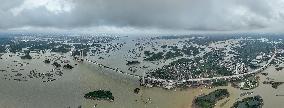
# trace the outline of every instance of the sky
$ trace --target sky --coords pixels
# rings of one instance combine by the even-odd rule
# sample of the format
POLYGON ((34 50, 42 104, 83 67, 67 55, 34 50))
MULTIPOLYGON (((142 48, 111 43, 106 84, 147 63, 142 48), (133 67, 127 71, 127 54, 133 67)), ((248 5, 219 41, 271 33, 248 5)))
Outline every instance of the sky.
POLYGON ((281 31, 284 27, 284 0, 0 0, 0 30, 4 31, 15 30, 23 30, 27 31, 38 30, 66 30, 89 31, 112 31, 119 32, 152 31, 152 32, 159 31, 199 31, 203 32, 210 31, 272 31, 281 31))

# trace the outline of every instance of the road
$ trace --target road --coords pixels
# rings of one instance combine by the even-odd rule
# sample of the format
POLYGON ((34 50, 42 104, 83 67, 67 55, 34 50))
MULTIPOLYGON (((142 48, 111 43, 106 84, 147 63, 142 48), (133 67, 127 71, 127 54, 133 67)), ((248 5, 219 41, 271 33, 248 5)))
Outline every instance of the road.
MULTIPOLYGON (((207 78, 202 78, 190 79, 178 81, 179 80, 170 80, 173 82, 181 82, 181 83, 185 82, 202 81, 216 80, 225 79, 225 80, 227 79, 238 78, 249 75, 258 73, 267 68, 274 58, 275 58, 276 54, 276 50, 275 53, 273 55, 268 61, 265 65, 258 69, 254 70, 250 72, 240 74, 236 75, 228 76, 217 77, 207 78)), ((108 69, 110 69, 122 74, 137 78, 141 78, 144 76, 141 76, 125 72, 121 71, 117 69, 108 67, 108 69)), ((168 80, 156 78, 147 77, 147 79, 149 79, 153 81, 162 81, 160 82, 166 81, 170 81, 168 80)), ((87 59, 85 60, 93 64, 101 66, 103 66, 105 65, 99 64, 90 60, 87 59)))

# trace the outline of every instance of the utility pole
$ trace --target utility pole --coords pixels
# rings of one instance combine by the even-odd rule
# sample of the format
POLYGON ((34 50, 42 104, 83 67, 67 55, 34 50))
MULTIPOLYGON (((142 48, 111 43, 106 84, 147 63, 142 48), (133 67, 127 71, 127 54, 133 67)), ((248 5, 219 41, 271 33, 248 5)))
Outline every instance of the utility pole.
POLYGON ((145 74, 146 74, 144 70, 142 78, 142 85, 145 85, 145 74))
POLYGON ((83 60, 84 62, 84 50, 81 50, 81 58, 80 56, 82 62, 83 60))
POLYGON ((83 61, 84 54, 83 50, 81 50, 81 55, 82 53, 81 58, 83 61))
POLYGON ((239 63, 236 64, 235 74, 238 75, 239 74, 238 71, 239 63))

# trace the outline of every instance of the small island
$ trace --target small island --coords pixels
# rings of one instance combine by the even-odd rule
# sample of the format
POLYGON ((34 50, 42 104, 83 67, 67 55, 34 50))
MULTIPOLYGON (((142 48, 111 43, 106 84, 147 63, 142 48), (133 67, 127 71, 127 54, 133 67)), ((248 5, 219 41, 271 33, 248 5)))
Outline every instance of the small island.
POLYGON ((230 94, 229 93, 227 89, 218 89, 206 95, 200 96, 195 99, 193 105, 193 107, 202 108, 213 108, 215 106, 216 102, 223 99, 227 97, 229 97, 230 94))
POLYGON ((68 69, 73 69, 75 67, 71 66, 73 65, 67 64, 62 67, 68 69))
POLYGON ((275 70, 277 71, 281 71, 284 67, 276 67, 275 70))
POLYGON ((47 59, 43 61, 45 62, 43 63, 49 64, 51 61, 49 59, 47 59))
POLYGON ((269 74, 267 73, 261 73, 262 75, 267 76, 269 74))
POLYGON ((58 63, 58 62, 53 62, 55 63, 51 64, 57 68, 62 66, 58 63))
POLYGON ((278 87, 279 86, 283 84, 284 82, 280 82, 270 81, 264 81, 263 84, 271 84, 272 86, 272 88, 277 89, 278 87))
POLYGON ((32 59, 32 58, 29 54, 28 52, 27 54, 26 54, 23 56, 21 56, 21 59, 32 59))
POLYGON ((97 90, 97 91, 90 92, 84 95, 86 96, 83 96, 87 99, 99 100, 103 100, 110 101, 110 102, 114 101, 114 97, 110 91, 101 90, 97 90))
POLYGON ((140 90, 140 88, 135 88, 134 91, 135 94, 139 94, 140 90))
POLYGON ((249 97, 245 98, 240 101, 238 101, 235 103, 234 104, 232 107, 233 108, 261 108, 263 105, 263 100, 261 96, 255 96, 253 97, 249 97))

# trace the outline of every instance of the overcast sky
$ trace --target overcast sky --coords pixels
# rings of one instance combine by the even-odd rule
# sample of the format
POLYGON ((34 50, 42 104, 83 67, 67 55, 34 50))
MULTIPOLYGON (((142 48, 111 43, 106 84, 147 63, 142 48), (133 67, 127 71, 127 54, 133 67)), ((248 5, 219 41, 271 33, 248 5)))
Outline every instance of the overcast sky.
POLYGON ((0 30, 76 30, 113 31, 158 30, 170 30, 209 31, 264 31, 281 31, 284 27, 284 0, 0 0, 0 30))

